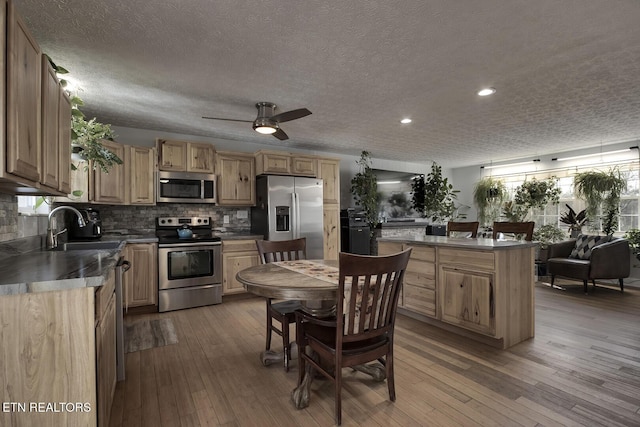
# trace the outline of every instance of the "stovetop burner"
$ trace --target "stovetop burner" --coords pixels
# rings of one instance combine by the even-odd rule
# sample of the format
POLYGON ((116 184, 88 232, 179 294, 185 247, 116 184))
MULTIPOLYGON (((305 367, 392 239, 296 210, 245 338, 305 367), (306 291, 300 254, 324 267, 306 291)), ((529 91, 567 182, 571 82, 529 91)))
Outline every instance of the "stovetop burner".
POLYGON ((220 242, 221 238, 213 235, 211 227, 211 217, 158 217, 156 220, 156 234, 160 244, 187 244, 185 243, 201 244, 207 242, 220 242), (182 229, 185 225, 192 230, 193 234, 190 238, 179 238, 177 230, 182 229))

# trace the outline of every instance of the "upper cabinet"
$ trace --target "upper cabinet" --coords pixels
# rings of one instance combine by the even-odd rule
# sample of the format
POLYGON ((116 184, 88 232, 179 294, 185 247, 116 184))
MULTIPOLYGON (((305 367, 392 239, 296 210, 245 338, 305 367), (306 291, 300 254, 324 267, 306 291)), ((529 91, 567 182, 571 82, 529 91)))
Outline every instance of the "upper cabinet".
POLYGON ((253 154, 233 152, 216 152, 217 164, 216 168, 219 176, 217 187, 218 194, 217 195, 218 205, 225 206, 251 206, 255 205, 255 159, 253 154))
POLYGON ((7 173, 20 177, 32 182, 36 186, 41 177, 41 133, 40 129, 41 111, 41 50, 27 28, 22 18, 18 15, 12 2, 8 2, 7 26, 6 71, 6 150, 7 156, 6 163, 7 173))
POLYGON ((155 205, 156 181, 155 177, 156 161, 156 149, 147 147, 130 146, 128 148, 130 152, 128 165, 129 173, 130 204, 134 205, 155 205))
POLYGON ((94 194, 93 201, 97 203, 118 204, 125 204, 127 200, 129 189, 126 184, 128 171, 127 165, 128 163, 128 146, 112 141, 102 140, 103 146, 111 151, 121 159, 123 163, 119 165, 113 165, 107 174, 99 168, 94 171, 94 194))
POLYGON ((0 190, 15 194, 43 194, 58 195, 67 193, 69 184, 71 107, 53 71, 42 55, 40 48, 11 2, 0 0, 0 72, 2 79, 0 94, 0 158, 5 159, 0 164, 0 190))
POLYGON ((317 159, 315 156, 292 153, 262 150, 255 153, 256 161, 256 175, 269 174, 284 175, 305 176, 316 177, 317 173, 317 159))
POLYGON ((317 177, 323 179, 323 195, 324 203, 339 204, 340 200, 340 159, 324 158, 318 158, 318 173, 317 177))
POLYGON ((165 171, 175 171, 205 173, 215 173, 215 168, 214 160, 215 154, 215 148, 212 144, 162 139, 158 138, 156 141, 156 146, 158 154, 158 169, 165 171))

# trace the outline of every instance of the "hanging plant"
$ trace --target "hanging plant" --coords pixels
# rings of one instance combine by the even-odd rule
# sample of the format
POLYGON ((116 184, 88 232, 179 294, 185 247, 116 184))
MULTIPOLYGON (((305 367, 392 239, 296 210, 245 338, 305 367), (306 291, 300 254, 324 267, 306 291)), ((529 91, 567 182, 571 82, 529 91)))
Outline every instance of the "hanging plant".
POLYGON ((554 205, 558 205, 561 191, 555 179, 551 178, 544 180, 538 180, 534 178, 517 187, 513 201, 507 202, 503 205, 503 211, 508 220, 514 222, 519 222, 524 221, 532 209, 543 209, 550 203, 554 205))
MULTIPOLYGON (((611 235, 617 230, 618 224, 619 205, 622 192, 626 189, 626 182, 622 177, 618 168, 612 168, 608 172, 594 171, 583 172, 575 175, 574 180, 575 193, 577 197, 582 198, 586 203, 586 215, 590 218, 598 218, 598 212, 601 211, 602 231, 607 235, 611 235)), ((594 222, 591 223, 595 226, 594 222)))
MULTIPOLYGON (((88 120, 79 108, 84 105, 83 101, 76 95, 71 96, 72 111, 71 136, 72 152, 79 155, 84 159, 91 161, 94 169, 100 169, 107 173, 112 166, 124 163, 116 154, 104 147, 101 140, 113 140, 115 136, 109 124, 104 124, 97 121, 95 117, 88 120)), ((57 65, 47 56, 49 62, 57 75, 61 75, 68 74, 68 70, 57 65)), ((59 79, 64 89, 68 86, 68 81, 63 78, 59 79)), ((76 169, 72 162, 72 169, 76 169)))
POLYGON ((503 181, 493 177, 489 176, 481 179, 475 184, 473 193, 474 203, 477 209, 478 221, 484 226, 489 225, 499 218, 500 211, 500 207, 507 197, 507 192, 506 187, 503 181))
POLYGON ((369 151, 362 151, 360 159, 356 162, 359 167, 359 172, 355 174, 351 181, 351 192, 354 197, 356 206, 360 206, 364 211, 367 223, 369 224, 371 236, 375 235, 375 229, 379 223, 378 215, 379 195, 377 188, 377 179, 371 167, 371 157, 369 151))

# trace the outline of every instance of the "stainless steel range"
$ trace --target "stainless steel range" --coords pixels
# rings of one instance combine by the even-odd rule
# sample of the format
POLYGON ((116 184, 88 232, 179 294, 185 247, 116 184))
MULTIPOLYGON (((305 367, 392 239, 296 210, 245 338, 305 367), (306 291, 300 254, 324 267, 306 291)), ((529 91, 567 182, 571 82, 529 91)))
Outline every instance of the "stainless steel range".
POLYGON ((159 240, 158 245, 159 311, 161 312, 221 303, 222 299, 222 276, 221 239, 212 235, 210 217, 190 217, 186 218, 172 217, 158 217, 156 221, 156 235, 159 240))

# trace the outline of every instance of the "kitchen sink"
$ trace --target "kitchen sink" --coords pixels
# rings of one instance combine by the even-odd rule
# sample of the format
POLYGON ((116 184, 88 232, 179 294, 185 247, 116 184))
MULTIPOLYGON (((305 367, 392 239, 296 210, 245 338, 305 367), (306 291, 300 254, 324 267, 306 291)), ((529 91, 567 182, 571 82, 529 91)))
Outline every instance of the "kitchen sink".
POLYGON ((63 243, 59 244, 55 250, 61 251, 84 250, 108 250, 115 249, 119 247, 122 241, 83 241, 81 242, 71 242, 63 243))

